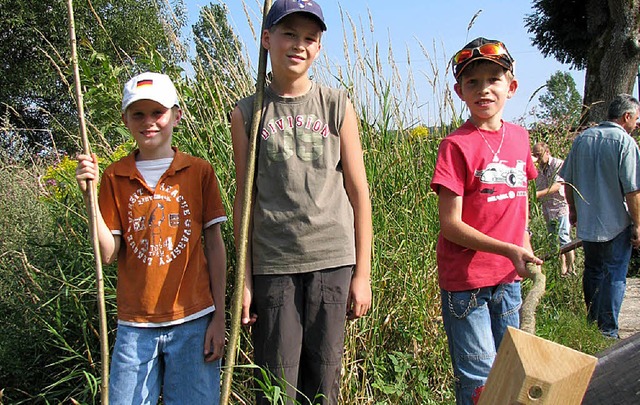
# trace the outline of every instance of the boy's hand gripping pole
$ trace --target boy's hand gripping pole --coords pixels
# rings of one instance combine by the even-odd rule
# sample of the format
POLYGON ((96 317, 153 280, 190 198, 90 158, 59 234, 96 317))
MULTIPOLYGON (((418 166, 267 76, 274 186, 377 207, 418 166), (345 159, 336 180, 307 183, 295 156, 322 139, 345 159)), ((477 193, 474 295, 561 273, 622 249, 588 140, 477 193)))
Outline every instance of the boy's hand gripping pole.
MULTIPOLYGON (((95 270, 97 286, 97 298, 98 302, 101 363, 101 404, 108 405, 109 401, 108 389, 109 385, 109 348, 107 332, 106 310, 104 294, 104 284, 100 251, 98 236, 97 219, 97 196, 91 180, 87 180, 88 197, 86 202, 87 206, 90 233, 95 257, 95 270)), ((73 6, 73 0, 68 0, 67 4, 68 12, 68 20, 71 51, 71 60, 73 69, 79 126, 83 147, 83 153, 87 155, 91 154, 84 117, 83 99, 78 64, 73 6)))
POLYGON ((237 350, 241 323, 245 270, 247 265, 249 226, 252 212, 252 208, 256 162, 257 142, 259 125, 262 118, 264 90, 266 79, 267 50, 261 44, 261 38, 264 28, 264 20, 271 6, 272 0, 265 0, 263 8, 263 19, 259 39, 260 46, 258 70, 256 82, 256 95, 254 99, 252 123, 249 138, 248 152, 244 186, 244 190, 240 223, 239 241, 236 241, 237 251, 237 256, 235 282, 231 312, 231 325, 226 355, 220 404, 227 405, 229 401, 234 368, 237 356, 237 350))

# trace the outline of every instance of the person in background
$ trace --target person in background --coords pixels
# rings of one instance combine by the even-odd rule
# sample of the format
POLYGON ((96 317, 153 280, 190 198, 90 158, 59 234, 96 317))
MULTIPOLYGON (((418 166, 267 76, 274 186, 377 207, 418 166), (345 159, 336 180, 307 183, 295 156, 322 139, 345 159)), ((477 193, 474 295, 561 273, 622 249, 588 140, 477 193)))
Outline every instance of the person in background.
POLYGON ((471 404, 479 398, 507 327, 519 327, 519 309, 522 303, 520 279, 532 275, 526 266, 527 262, 542 263, 532 252, 528 231, 528 180, 535 178, 537 174, 531 155, 528 132, 524 128, 502 120, 505 104, 515 93, 518 83, 514 76, 514 61, 503 42, 479 37, 466 45, 452 57, 456 93, 469 109, 471 116, 464 124, 441 141, 431 187, 438 195, 440 230, 437 247, 438 278, 441 289, 442 314, 455 378, 456 404, 461 405, 471 404))
POLYGON ((626 279, 632 247, 639 247, 640 217, 640 154, 638 146, 630 134, 635 129, 640 113, 640 104, 636 98, 626 94, 620 94, 609 103, 607 120, 581 133, 575 140, 559 174, 570 187, 565 187, 571 223, 576 225, 577 237, 583 240, 584 260, 583 288, 588 320, 596 322, 604 337, 618 338, 618 317, 626 287, 626 279))
MULTIPOLYGON (((547 229, 550 234, 557 236, 561 246, 566 244, 571 241, 570 231, 571 227, 569 220, 569 208, 565 196, 563 180, 559 175, 559 171, 563 164, 563 160, 551 156, 549 146, 543 142, 539 142, 534 145, 532 149, 532 156, 538 167, 538 176, 535 181, 536 187, 536 198, 541 202, 543 215, 547 225, 547 229)), ((564 277, 570 274, 576 275, 574 267, 575 255, 574 250, 561 254, 561 276, 564 277)))

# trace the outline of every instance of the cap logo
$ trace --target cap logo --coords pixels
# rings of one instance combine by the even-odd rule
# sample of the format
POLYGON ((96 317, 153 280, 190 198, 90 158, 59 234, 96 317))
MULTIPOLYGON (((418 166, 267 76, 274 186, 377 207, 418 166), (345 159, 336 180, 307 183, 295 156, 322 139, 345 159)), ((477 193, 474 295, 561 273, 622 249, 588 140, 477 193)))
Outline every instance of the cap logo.
POLYGON ((136 87, 138 88, 142 87, 149 86, 153 85, 153 80, 151 79, 144 79, 146 80, 141 80, 137 82, 136 87))
POLYGON ((299 8, 305 8, 305 7, 307 4, 307 2, 309 6, 313 6, 313 4, 311 0, 293 0, 296 1, 298 4, 299 8))

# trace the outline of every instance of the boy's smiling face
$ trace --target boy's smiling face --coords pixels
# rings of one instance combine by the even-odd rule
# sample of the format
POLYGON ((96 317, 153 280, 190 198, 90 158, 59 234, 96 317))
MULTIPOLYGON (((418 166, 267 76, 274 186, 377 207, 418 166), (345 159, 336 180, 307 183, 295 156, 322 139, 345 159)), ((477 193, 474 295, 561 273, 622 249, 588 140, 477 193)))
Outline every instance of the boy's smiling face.
POLYGON ((167 108, 155 101, 143 99, 135 102, 130 105, 122 115, 123 122, 130 132, 135 140, 140 151, 139 156, 141 160, 164 158, 173 156, 173 151, 171 145, 173 129, 178 123, 181 117, 181 110, 176 107, 175 110, 167 108))
POLYGON ((517 81, 506 74, 505 69, 495 63, 488 61, 479 61, 473 66, 467 67, 462 74, 459 82, 455 84, 454 88, 459 97, 465 102, 471 113, 473 123, 479 127, 486 123, 491 124, 498 124, 501 120, 504 107, 506 100, 512 97, 517 88, 517 81))
POLYGON ((321 42, 322 28, 316 19, 303 13, 293 13, 285 18, 278 24, 270 30, 264 30, 262 40, 263 46, 269 51, 274 77, 279 78, 290 77, 291 81, 302 76, 306 76, 311 65, 318 55, 321 48, 321 42))

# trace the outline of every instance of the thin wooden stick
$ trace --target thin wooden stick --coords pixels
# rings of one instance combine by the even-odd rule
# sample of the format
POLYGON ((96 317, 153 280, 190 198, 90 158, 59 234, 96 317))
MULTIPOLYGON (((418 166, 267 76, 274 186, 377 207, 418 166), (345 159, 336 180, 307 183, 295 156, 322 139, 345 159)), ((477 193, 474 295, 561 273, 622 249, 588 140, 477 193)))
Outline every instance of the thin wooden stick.
MULTIPOLYGON (((100 326, 99 325, 101 356, 101 403, 104 405, 109 405, 109 348, 107 332, 106 307, 104 293, 104 284, 97 226, 97 196, 91 180, 87 180, 88 197, 87 201, 87 205, 90 233, 94 251, 98 306, 100 326)), ((73 0, 68 0, 67 6, 68 10, 68 15, 69 33, 71 49, 71 58, 73 69, 78 116, 83 149, 84 154, 89 155, 91 154, 84 117, 83 98, 78 63, 74 17, 73 8, 73 0)))
POLYGON ((231 325, 228 348, 227 346, 225 369, 222 387, 220 405, 228 405, 234 369, 236 362, 241 321, 245 271, 247 260, 249 241, 249 227, 252 211, 254 184, 254 178, 256 167, 256 157, 259 126, 262 116, 262 109, 266 77, 267 51, 261 44, 262 29, 264 31, 264 20, 271 6, 272 0, 265 0, 263 8, 263 20, 259 37, 260 46, 258 70, 256 85, 256 94, 254 99, 252 124, 249 139, 247 163, 244 187, 244 196, 240 221, 239 241, 236 241, 237 251, 237 260, 234 291, 231 312, 231 325))
POLYGON ((540 257, 543 261, 545 261, 553 257, 567 253, 576 249, 582 246, 582 239, 574 239, 568 243, 561 246, 554 252, 545 254, 544 256, 540 257))

